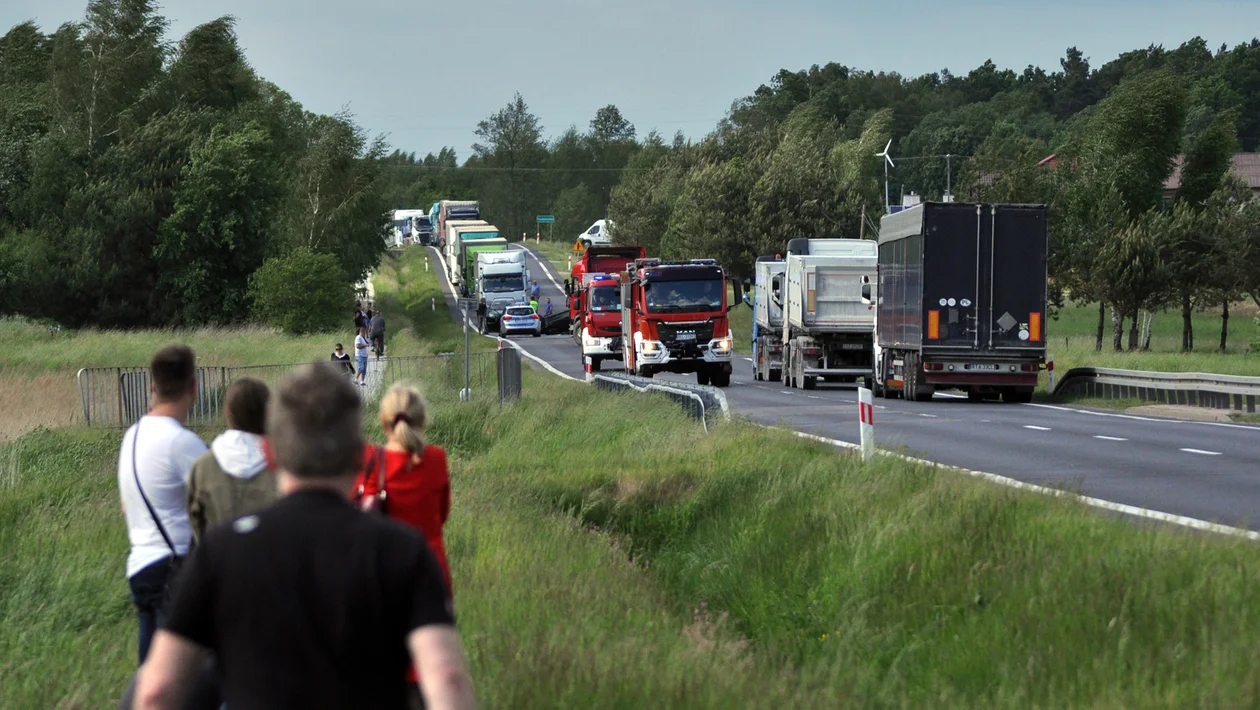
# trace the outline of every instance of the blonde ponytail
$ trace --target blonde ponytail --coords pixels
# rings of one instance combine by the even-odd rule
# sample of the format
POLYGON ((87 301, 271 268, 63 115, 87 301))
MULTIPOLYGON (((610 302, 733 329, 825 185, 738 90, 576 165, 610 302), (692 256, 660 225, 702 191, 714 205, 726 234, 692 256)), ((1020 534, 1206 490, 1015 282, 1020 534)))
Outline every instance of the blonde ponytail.
POLYGON ((400 384, 395 384, 386 392, 381 401, 380 410, 381 421, 386 431, 408 451, 415 457, 421 457, 427 443, 424 434, 428 424, 427 415, 427 404, 417 389, 400 384))

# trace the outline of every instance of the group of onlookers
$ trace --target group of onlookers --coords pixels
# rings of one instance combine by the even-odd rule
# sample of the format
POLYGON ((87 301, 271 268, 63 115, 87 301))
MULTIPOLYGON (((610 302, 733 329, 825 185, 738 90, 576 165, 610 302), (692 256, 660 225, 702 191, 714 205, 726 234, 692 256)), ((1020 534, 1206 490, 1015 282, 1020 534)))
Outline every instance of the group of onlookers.
POLYGON ((226 430, 207 446, 183 424, 197 395, 195 355, 178 344, 160 350, 150 363, 154 405, 123 437, 117 478, 132 545, 126 570, 138 618, 140 671, 123 700, 123 707, 332 708, 473 707, 473 694, 462 645, 454 626, 451 581, 441 534, 451 506, 445 451, 425 441, 428 415, 424 399, 416 389, 396 385, 383 396, 379 413, 386 445, 368 446, 363 439, 360 396, 337 365, 312 364, 289 376, 274 393, 256 378, 237 380, 226 393, 226 430))
POLYGON ((365 308, 362 303, 356 303, 354 320, 355 328, 355 361, 352 365, 341 343, 337 343, 331 359, 339 363, 358 386, 366 386, 369 353, 374 349, 378 357, 383 357, 385 353, 385 319, 379 310, 373 311, 373 305, 370 301, 365 308))

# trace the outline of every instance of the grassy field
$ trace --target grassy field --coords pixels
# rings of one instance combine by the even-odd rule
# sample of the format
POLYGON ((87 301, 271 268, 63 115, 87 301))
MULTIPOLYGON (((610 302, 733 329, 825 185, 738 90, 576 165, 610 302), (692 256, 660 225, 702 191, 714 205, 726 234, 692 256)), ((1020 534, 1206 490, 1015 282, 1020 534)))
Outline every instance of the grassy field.
MULTIPOLYGON (((608 394, 527 369, 523 399, 504 407, 486 395, 462 404, 452 383, 426 373, 422 382, 434 411, 430 439, 450 452, 455 501, 446 534, 460 619, 483 707, 820 707, 1254 707, 1260 700, 1253 650, 1260 641, 1260 609, 1254 588, 1260 565, 1255 544, 1102 518, 1079 505, 994 487, 947 471, 886 458, 869 465, 826 446, 734 419, 707 434, 669 401, 652 396, 608 394)), ((34 432, 0 449, 0 667, 0 707, 102 708, 112 702, 133 667, 135 627, 121 570, 126 547, 113 479, 118 434, 67 429, 34 432)), ((416 257, 407 254, 395 284, 378 281, 378 302, 426 293, 428 277, 404 270, 416 257)), ((435 319, 422 327, 443 343, 459 336, 455 326, 435 319)))

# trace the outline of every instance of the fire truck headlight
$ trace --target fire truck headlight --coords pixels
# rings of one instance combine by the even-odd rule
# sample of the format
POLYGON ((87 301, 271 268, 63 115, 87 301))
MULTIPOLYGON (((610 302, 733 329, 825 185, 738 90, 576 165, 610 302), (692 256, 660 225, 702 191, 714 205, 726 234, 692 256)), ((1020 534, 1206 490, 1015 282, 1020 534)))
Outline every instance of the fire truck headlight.
POLYGON ((661 344, 656 341, 644 341, 642 344, 642 351, 646 354, 653 354, 661 350, 661 344))
POLYGON ((582 334, 582 343, 584 347, 594 347, 598 345, 598 340, 591 336, 589 329, 583 327, 582 334))
POLYGON ((732 343, 730 336, 729 335, 715 341, 713 348, 716 351, 725 353, 731 351, 732 343))

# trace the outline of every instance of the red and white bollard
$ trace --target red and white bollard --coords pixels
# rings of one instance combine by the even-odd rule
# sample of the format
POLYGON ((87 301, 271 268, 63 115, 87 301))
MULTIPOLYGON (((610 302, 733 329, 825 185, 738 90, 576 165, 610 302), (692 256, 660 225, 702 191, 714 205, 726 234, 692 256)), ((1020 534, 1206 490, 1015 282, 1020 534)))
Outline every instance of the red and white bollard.
POLYGON ((427 273, 429 270, 429 259, 427 255, 425 257, 425 269, 427 273))
POLYGON ((1046 367, 1048 374, 1048 389, 1050 393, 1053 393, 1055 386, 1054 357, 1053 355, 1048 355, 1046 367))
POLYGON ((567 271, 572 271, 572 257, 570 254, 567 259, 568 262, 567 267, 567 271))
POLYGON ((536 244, 540 243, 540 232, 536 232, 536 244))
POLYGON ((869 460, 873 457, 875 450, 873 412, 873 401, 872 390, 859 386, 858 391, 859 401, 861 451, 864 460, 869 460))
POLYGON ((593 365, 591 359, 588 355, 584 360, 585 378, 588 382, 594 379, 593 365))
POLYGON ((524 244, 527 240, 527 233, 523 233, 522 236, 522 243, 524 244))

